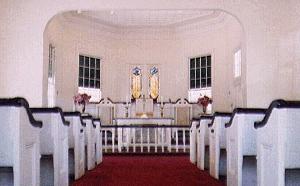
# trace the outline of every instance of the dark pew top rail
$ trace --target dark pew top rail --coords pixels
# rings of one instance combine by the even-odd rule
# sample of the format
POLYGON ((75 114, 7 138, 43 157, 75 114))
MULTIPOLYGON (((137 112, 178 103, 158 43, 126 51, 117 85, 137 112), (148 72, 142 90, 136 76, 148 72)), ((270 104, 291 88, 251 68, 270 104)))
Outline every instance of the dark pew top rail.
POLYGON ((215 112, 213 115, 212 122, 208 124, 208 126, 210 129, 213 125, 215 118, 216 117, 221 116, 225 117, 229 117, 233 114, 232 113, 226 112, 215 112))
POLYGON ((70 124, 70 122, 65 120, 64 115, 64 114, 61 108, 57 107, 50 108, 42 107, 40 108, 30 108, 31 112, 34 113, 59 113, 62 121, 65 126, 69 126, 70 124))
POLYGON ((84 123, 81 116, 81 113, 77 111, 73 111, 75 112, 64 112, 64 116, 78 116, 80 118, 81 124, 84 128, 86 125, 85 121, 84 123))
POLYGON ((185 128, 189 129, 191 127, 187 125, 167 125, 151 124, 144 124, 140 125, 136 124, 131 124, 133 125, 104 125, 100 128, 185 128))
POLYGON ((268 108, 266 112, 265 116, 262 121, 258 121, 254 122, 254 126, 256 129, 264 127, 267 123, 269 119, 273 109, 278 108, 276 109, 293 108, 300 108, 300 101, 287 101, 282 99, 278 99, 273 101, 272 102, 268 108))
POLYGON ((233 119, 236 113, 237 114, 265 114, 267 110, 268 109, 256 108, 236 108, 234 109, 229 122, 225 124, 225 128, 227 128, 231 126, 232 125, 233 119))
POLYGON ((20 107, 24 107, 28 116, 30 122, 33 127, 43 128, 42 127, 43 125, 41 121, 39 121, 35 120, 29 107, 29 104, 25 98, 17 97, 13 98, 0 98, 0 106, 5 106, 20 107))
POLYGON ((101 119, 99 118, 93 118, 92 120, 93 124, 95 122, 99 122, 101 127, 101 119))
POLYGON ((196 126, 197 129, 200 125, 200 121, 202 120, 209 119, 213 119, 213 115, 203 115, 199 117, 196 117, 192 118, 191 123, 194 121, 199 121, 199 122, 196 126))
POLYGON ((93 121, 93 117, 92 116, 88 114, 89 115, 81 115, 82 119, 89 120, 91 120, 93 127, 94 128, 96 128, 96 126, 93 121))

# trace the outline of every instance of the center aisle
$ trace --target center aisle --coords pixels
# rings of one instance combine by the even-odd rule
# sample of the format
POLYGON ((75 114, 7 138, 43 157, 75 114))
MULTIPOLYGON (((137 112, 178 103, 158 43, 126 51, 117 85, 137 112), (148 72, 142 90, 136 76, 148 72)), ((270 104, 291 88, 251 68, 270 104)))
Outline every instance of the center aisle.
POLYGON ((104 157, 102 164, 97 167, 93 170, 86 173, 85 176, 73 183, 73 186, 128 186, 172 186, 217 186, 226 185, 221 182, 210 177, 208 173, 201 171, 194 165, 189 162, 189 157, 181 155, 167 156, 151 156, 146 155, 140 156, 136 155, 132 156, 121 155, 111 156, 108 155, 104 157))

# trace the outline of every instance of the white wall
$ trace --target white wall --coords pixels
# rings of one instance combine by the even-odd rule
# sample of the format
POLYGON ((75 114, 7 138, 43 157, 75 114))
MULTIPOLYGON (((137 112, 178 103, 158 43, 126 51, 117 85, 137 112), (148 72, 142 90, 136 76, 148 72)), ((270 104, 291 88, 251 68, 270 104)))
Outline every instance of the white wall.
MULTIPOLYGON (((128 28, 118 29, 101 25, 87 21, 79 20, 75 18, 70 18, 65 15, 58 16, 50 22, 46 30, 45 35, 56 36, 53 41, 58 52, 57 57, 56 73, 57 91, 57 104, 66 109, 72 109, 73 104, 72 97, 77 91, 78 63, 78 53, 83 54, 101 57, 101 89, 103 97, 109 97, 115 101, 124 101, 129 94, 130 81, 129 80, 131 68, 136 64, 146 65, 149 64, 155 64, 159 67, 160 79, 160 88, 161 94, 166 100, 170 98, 174 101, 181 97, 188 98, 189 81, 188 58, 196 56, 210 54, 212 55, 213 73, 213 88, 214 110, 231 111, 231 104, 236 101, 229 94, 230 91, 234 91, 235 85, 231 84, 233 73, 233 54, 235 49, 240 46, 242 32, 240 24, 233 17, 228 14, 222 13, 219 17, 205 22, 196 23, 192 25, 186 25, 174 28, 128 28)), ((44 85, 45 90, 48 87, 44 85)))
POLYGON ((243 69, 245 76, 242 82, 242 87, 245 91, 245 106, 252 107, 265 107, 274 99, 280 97, 291 99, 299 98, 299 65, 298 46, 297 41, 299 29, 299 22, 300 2, 296 0, 279 0, 275 2, 271 0, 253 1, 255 0, 232 1, 204 0, 200 2, 195 0, 187 1, 178 0, 168 1, 153 0, 148 2, 135 0, 120 1, 120 0, 105 1, 81 0, 76 1, 64 0, 59 1, 47 0, 40 1, 34 0, 20 1, 2 0, 0 4, 0 91, 0 97, 22 96, 28 99, 32 106, 40 106, 43 102, 43 81, 44 83, 43 74, 44 69, 43 56, 43 33, 47 23, 53 16, 63 11, 82 9, 95 10, 114 9, 218 9, 226 11, 236 16, 243 26, 244 32, 242 45, 245 50, 243 57, 244 60, 243 69), (289 62, 294 65, 292 78, 289 73, 287 78, 283 78, 279 75, 279 64, 289 62), (285 41, 291 41, 290 46, 295 49, 287 51, 278 50, 285 47, 285 41), (289 88, 278 90, 282 85, 289 88), (289 60, 283 56, 292 56, 289 60), (293 93, 290 95, 290 87, 292 87, 293 93), (293 82, 291 86, 290 82, 291 78, 293 82), (282 57, 284 61, 279 61, 282 57))

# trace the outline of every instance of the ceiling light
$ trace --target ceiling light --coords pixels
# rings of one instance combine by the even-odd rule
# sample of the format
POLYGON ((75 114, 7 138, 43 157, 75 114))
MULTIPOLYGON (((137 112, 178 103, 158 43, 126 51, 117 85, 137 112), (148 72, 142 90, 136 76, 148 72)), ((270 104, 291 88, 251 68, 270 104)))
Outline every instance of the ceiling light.
POLYGON ((110 12, 110 15, 113 15, 114 13, 114 11, 112 9, 110 12))
POLYGON ((81 14, 82 12, 81 8, 80 10, 79 8, 77 11, 77 14, 81 14))

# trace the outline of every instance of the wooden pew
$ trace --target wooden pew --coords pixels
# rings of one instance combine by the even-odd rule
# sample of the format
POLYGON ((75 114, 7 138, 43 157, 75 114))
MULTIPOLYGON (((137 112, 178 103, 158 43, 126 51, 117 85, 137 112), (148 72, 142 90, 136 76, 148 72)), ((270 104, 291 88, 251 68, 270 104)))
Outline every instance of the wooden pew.
POLYGON ((94 121, 92 122, 96 125, 95 132, 95 148, 96 154, 95 152, 96 158, 96 163, 97 165, 101 163, 103 158, 102 149, 102 135, 101 126, 101 122, 100 118, 96 118, 92 120, 94 121))
POLYGON ((32 115, 31 111, 30 111, 28 102, 23 98, 11 98, 9 99, 0 99, 0 116, 1 120, 0 125, 0 134, 1 138, 0 143, 0 185, 8 186, 12 185, 16 186, 23 185, 40 186, 40 157, 39 132, 43 125, 41 121, 36 121, 32 115))
POLYGON ((252 185, 257 185, 256 162, 256 131, 253 125, 255 121, 260 120, 264 117, 266 109, 244 108, 235 108, 230 120, 225 126, 227 135, 227 185, 233 186, 252 185))
POLYGON ((196 128, 197 128, 197 167, 202 170, 208 169, 209 167, 209 134, 210 132, 208 128, 208 124, 212 122, 213 116, 201 116, 199 120, 199 123, 196 128))
POLYGON ((257 130, 257 155, 258 185, 265 186, 272 185, 272 186, 295 185, 300 185, 300 174, 299 170, 300 166, 300 116, 300 101, 293 101, 275 100, 270 105, 263 120, 259 122, 255 122, 254 126, 257 130))
POLYGON ((40 133, 40 151, 41 155, 40 174, 40 179, 41 185, 55 185, 53 186, 69 185, 68 162, 68 130, 69 122, 65 120, 61 108, 55 107, 53 108, 31 108, 34 117, 42 121, 44 125, 40 133))
POLYGON ((70 181, 76 180, 83 176, 85 172, 85 157, 84 126, 86 125, 83 121, 81 117, 81 113, 79 112, 64 112, 65 119, 70 122, 70 125, 68 133, 69 151, 69 173, 70 181))
POLYGON ((226 176, 226 136, 225 125, 230 119, 231 113, 219 112, 215 112, 213 118, 212 123, 208 124, 209 130, 210 128, 209 145, 209 154, 210 158, 209 167, 209 171, 210 175, 219 180, 219 176, 226 176))
POLYGON ((91 170, 96 167, 95 166, 96 159, 95 158, 95 132, 94 128, 96 128, 96 125, 91 121, 93 120, 92 116, 88 115, 84 116, 82 116, 83 121, 86 123, 86 127, 84 127, 85 136, 86 154, 85 152, 86 162, 86 166, 87 170, 91 170))
POLYGON ((197 156, 197 134, 196 127, 199 123, 199 118, 194 118, 191 120, 190 135, 190 162, 194 164, 196 164, 197 160, 196 158, 197 156))

